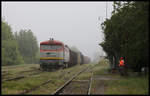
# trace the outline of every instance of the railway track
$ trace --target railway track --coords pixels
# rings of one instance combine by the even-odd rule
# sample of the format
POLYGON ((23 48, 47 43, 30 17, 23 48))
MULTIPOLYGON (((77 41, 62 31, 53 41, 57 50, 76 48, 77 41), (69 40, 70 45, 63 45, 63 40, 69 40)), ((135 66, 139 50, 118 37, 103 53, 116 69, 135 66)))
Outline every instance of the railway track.
MULTIPOLYGON (((33 91, 39 88, 44 85, 46 85, 46 84, 51 82, 53 80, 51 79, 50 79, 45 82, 41 83, 41 84, 34 87, 28 90, 26 90, 23 92, 18 95, 22 95, 33 91)), ((71 71, 63 72, 62 73, 59 77, 59 78, 63 78, 64 75, 72 72, 72 69, 71 71)))
POLYGON ((6 71, 2 71, 2 76, 5 76, 10 74, 6 71))
MULTIPOLYGON (((17 76, 17 77, 10 78, 4 79, 6 78, 2 79, 2 82, 7 81, 17 80, 28 77, 34 75, 36 75, 44 71, 42 69, 42 71, 30 74, 17 76)), ((17 74, 24 73, 31 72, 39 70, 38 71, 40 70, 37 69, 32 69, 34 70, 22 71, 17 74)), ((12 74, 11 74, 6 71, 2 71, 2 77, 6 76, 7 75, 14 75, 12 74)), ((53 71, 49 71, 52 72, 57 71, 55 70, 51 70, 53 71)), ((67 71, 67 73, 68 73, 68 72, 67 71)))
MULTIPOLYGON (((28 90, 23 90, 25 91, 19 94, 20 95, 26 94, 35 90, 41 87, 42 86, 46 85, 46 84, 51 82, 53 80, 51 79, 47 80, 47 81, 42 83, 39 85, 35 86, 35 87, 28 90)), ((64 72, 60 75, 62 76, 58 76, 61 78, 65 77, 65 74, 71 73, 73 70, 66 72, 64 72)), ((81 73, 83 70, 78 73, 76 75, 81 73)), ((86 69, 85 67, 84 71, 86 69)), ((75 76, 74 74, 73 77, 75 76)))
MULTIPOLYGON (((10 73, 11 72, 6 71, 2 71, 2 77, 6 77, 8 75, 14 75, 10 73)), ((33 69, 31 70, 27 70, 16 73, 18 74, 23 73, 30 72, 38 70, 39 69, 33 69)))
MULTIPOLYGON (((18 80, 24 78, 30 77, 31 76, 36 75, 42 72, 41 70, 40 72, 38 72, 26 75, 22 75, 15 77, 2 80, 2 82, 7 81, 18 80)), ((31 71, 25 71, 27 72, 31 72, 36 70, 29 70, 31 71)))
MULTIPOLYGON (((60 87, 54 92, 53 91, 52 95, 57 95, 62 94, 64 89, 72 82, 73 82, 74 79, 82 73, 86 71, 87 70, 91 69, 95 66, 90 67, 92 68, 88 67, 86 68, 77 73, 68 80, 65 84, 60 87)), ((89 81, 88 89, 86 94, 88 94, 89 96, 90 92, 92 83, 92 78, 93 72, 91 72, 91 77, 89 81)), ((85 80, 86 82, 88 81, 86 80, 85 80)), ((82 81, 82 80, 81 79, 81 81, 82 81)))
POLYGON ((90 95, 91 94, 91 90, 93 77, 93 72, 91 72, 91 76, 89 86, 87 94, 90 95))
POLYGON ((39 69, 34 69, 30 70, 27 70, 19 72, 20 73, 24 73, 28 72, 37 71, 39 69))
MULTIPOLYGON (((66 77, 67 76, 67 79, 65 80, 69 80, 64 84, 66 84, 71 81, 71 79, 73 80, 74 78, 83 72, 91 68, 92 67, 94 66, 87 66, 87 67, 83 69, 83 67, 80 69, 78 69, 82 71, 78 72, 77 74, 75 69, 73 72, 73 70, 66 72, 67 70, 66 71, 62 70, 61 73, 62 71, 61 75, 58 75, 58 77, 62 78, 64 81, 64 77, 65 79, 66 77), (70 74, 68 75, 65 76, 65 74, 70 74), (70 79, 69 78, 71 76, 73 77, 70 79)), ((40 84, 30 89, 25 90, 22 92, 18 94, 21 95, 32 92, 33 91, 40 88, 40 87, 49 83, 53 80, 55 79, 51 79, 47 80, 47 81, 40 84)), ((5 81, 18 80, 22 78, 24 78, 34 75, 38 74, 41 72, 36 73, 38 72, 32 74, 28 74, 26 77, 25 75, 19 76, 12 78, 7 79, 2 81, 2 82, 5 81)), ((90 84, 89 86, 91 86, 90 84)))

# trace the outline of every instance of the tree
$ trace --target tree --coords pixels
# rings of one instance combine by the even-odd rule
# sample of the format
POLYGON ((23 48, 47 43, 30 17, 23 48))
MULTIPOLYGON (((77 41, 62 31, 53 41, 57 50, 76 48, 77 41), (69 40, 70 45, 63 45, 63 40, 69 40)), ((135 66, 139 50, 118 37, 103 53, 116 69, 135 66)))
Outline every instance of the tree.
POLYGON ((148 50, 149 52, 148 45, 148 38, 149 24, 148 20, 149 14, 149 2, 140 2, 136 1, 122 2, 118 1, 117 3, 115 0, 114 5, 114 10, 110 19, 108 19, 101 24, 103 32, 105 37, 105 41, 100 44, 99 45, 103 47, 103 50, 107 53, 107 57, 110 60, 111 64, 116 66, 118 62, 119 57, 121 56, 125 57, 125 59, 126 65, 135 71, 139 71, 140 73, 141 68, 145 66, 148 66, 149 63, 148 58, 149 57, 148 50))
POLYGON ((17 43, 16 42, 12 33, 11 28, 8 24, 8 23, 2 20, 1 22, 2 26, 2 65, 10 65, 23 64, 24 62, 22 58, 22 57, 19 52, 17 43))
POLYGON ((19 46, 19 50, 21 54, 22 55, 24 60, 27 64, 32 63, 38 63, 39 55, 39 49, 38 45, 37 40, 32 31, 30 29, 28 30, 20 30, 19 33, 15 32, 15 39, 16 39, 19 46))

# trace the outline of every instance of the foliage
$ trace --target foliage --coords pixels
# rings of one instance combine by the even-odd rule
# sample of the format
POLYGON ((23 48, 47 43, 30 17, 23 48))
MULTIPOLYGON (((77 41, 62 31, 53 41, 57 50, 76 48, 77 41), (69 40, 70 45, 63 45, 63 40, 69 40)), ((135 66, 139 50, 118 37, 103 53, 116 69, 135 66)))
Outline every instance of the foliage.
POLYGON ((2 65, 8 65, 23 64, 24 62, 27 63, 38 63, 39 57, 40 57, 38 43, 37 45, 37 40, 35 36, 34 36, 32 31, 30 30, 20 30, 20 31, 18 34, 16 31, 14 35, 12 31, 11 30, 10 24, 9 26, 8 23, 4 21, 4 20, 3 18, 1 22, 2 26, 2 47, 1 52, 2 50, 2 65))
POLYGON ((15 32, 15 38, 19 46, 19 50, 21 54, 22 55, 24 60, 27 64, 32 63, 38 63, 39 55, 39 49, 38 45, 37 40, 32 31, 30 30, 20 30, 19 33, 15 32))
POLYGON ((18 46, 14 38, 13 34, 11 30, 11 28, 8 24, 7 22, 3 21, 1 21, 2 31, 2 50, 1 48, 2 54, 2 65, 10 65, 23 64, 24 62, 21 55, 20 54, 18 50, 18 46))
POLYGON ((110 19, 108 19, 101 24, 103 32, 104 32, 105 40, 104 42, 100 43, 100 46, 102 46, 104 51, 107 53, 107 57, 110 61, 112 66, 116 68, 117 67, 119 58, 122 56, 126 59, 125 60, 126 65, 135 71, 140 71, 141 67, 148 66, 148 56, 149 58, 148 51, 149 51, 148 46, 148 40, 149 22, 148 24, 149 11, 148 6, 149 8, 149 2, 127 1, 129 2, 114 1, 114 10, 110 19))

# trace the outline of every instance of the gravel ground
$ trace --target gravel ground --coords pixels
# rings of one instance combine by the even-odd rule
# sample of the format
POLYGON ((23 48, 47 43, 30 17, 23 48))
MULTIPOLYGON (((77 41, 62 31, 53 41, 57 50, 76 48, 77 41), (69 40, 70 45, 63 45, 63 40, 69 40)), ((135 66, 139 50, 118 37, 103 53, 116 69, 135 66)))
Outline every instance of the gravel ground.
POLYGON ((82 80, 84 81, 81 80, 79 81, 73 81, 67 86, 66 87, 64 90, 63 89, 61 94, 87 94, 89 82, 88 80, 82 80))

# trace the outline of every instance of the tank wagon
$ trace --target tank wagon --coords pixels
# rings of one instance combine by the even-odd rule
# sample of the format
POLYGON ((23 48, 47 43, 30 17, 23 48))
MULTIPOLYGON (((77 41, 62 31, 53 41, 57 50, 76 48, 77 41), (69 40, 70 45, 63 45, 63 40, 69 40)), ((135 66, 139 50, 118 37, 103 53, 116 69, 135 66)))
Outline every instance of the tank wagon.
POLYGON ((53 38, 49 38, 51 39, 46 41, 40 42, 40 68, 45 70, 57 68, 63 67, 61 68, 67 68, 78 64, 82 64, 87 63, 86 57, 84 57, 84 55, 80 52, 76 52, 72 50, 66 45, 62 42, 57 40, 54 40, 53 38))

